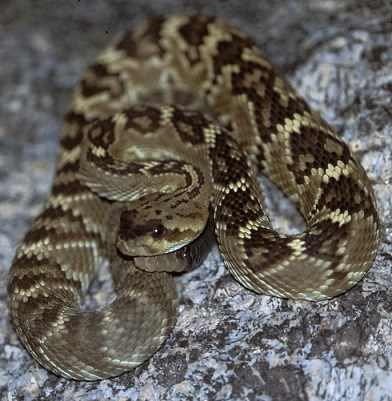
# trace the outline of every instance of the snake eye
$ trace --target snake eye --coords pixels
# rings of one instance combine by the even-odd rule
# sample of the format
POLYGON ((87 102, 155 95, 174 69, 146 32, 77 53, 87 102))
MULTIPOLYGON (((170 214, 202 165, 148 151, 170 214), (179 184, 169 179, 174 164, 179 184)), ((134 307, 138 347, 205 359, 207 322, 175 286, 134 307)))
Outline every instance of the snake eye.
POLYGON ((152 229, 151 233, 151 237, 155 239, 161 238, 165 231, 165 227, 160 223, 152 229))

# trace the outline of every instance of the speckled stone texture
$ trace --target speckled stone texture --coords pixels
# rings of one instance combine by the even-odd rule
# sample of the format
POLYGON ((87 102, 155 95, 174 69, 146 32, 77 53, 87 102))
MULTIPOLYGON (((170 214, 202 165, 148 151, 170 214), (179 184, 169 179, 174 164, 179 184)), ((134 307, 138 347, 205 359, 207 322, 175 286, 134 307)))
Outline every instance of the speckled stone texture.
MULTIPOLYGON (((392 148, 392 45, 392 5, 390 0, 332 0, 168 1, 125 1, 83 0, 53 1, 3 0, 0 5, 0 262, 0 400, 8 400, 292 400, 362 400, 383 401, 392 400, 392 298, 391 294, 392 214, 391 194, 392 148), (383 228, 381 245, 376 262, 360 284, 343 296, 328 302, 313 303, 285 300, 257 295, 243 288, 228 274, 215 250, 201 268, 176 279, 181 302, 180 315, 176 329, 159 352, 135 371, 117 378, 94 383, 80 383, 58 378, 38 366, 21 346, 11 328, 6 298, 7 273, 15 250, 32 220, 39 211, 49 190, 53 172, 61 120, 72 90, 89 62, 106 45, 110 38, 149 16, 180 11, 202 12, 218 16, 241 27, 250 34, 282 69, 307 100, 344 136, 369 174, 377 196, 383 228)), ((271 207, 277 227, 288 233, 297 227, 297 220, 292 218, 292 209, 267 183, 268 203, 271 207)), ((106 300, 110 284, 107 271, 96 281, 94 300, 99 303, 106 300)))

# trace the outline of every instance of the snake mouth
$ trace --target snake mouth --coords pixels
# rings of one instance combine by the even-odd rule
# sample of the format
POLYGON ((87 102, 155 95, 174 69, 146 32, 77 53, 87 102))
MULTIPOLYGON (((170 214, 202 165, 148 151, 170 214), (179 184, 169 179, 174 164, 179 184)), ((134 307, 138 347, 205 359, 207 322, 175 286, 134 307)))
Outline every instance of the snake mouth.
POLYGON ((176 244, 168 243, 168 241, 164 241, 159 243, 147 241, 144 241, 141 243, 140 239, 134 240, 130 240, 126 241, 117 236, 116 246, 119 251, 124 255, 131 257, 141 257, 158 256, 164 254, 170 253, 178 250, 187 244, 176 244))

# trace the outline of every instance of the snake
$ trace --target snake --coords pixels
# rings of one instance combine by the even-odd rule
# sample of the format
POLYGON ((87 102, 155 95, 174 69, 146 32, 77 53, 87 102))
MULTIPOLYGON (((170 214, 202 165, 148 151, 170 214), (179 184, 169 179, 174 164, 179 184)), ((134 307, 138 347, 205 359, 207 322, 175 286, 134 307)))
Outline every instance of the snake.
POLYGON ((368 177, 348 146, 327 122, 307 104, 253 40, 239 29, 215 17, 195 13, 153 17, 115 40, 95 59, 74 91, 64 121, 53 188, 40 214, 34 221, 17 251, 9 273, 8 296, 12 323, 19 340, 36 361, 53 373, 73 380, 97 380, 114 377, 134 369, 158 351, 172 331, 177 319, 179 303, 173 276, 202 264, 215 238, 224 264, 239 283, 256 293, 283 298, 316 301, 333 298, 345 292, 362 279, 374 260, 379 240, 379 220, 375 197, 368 177), (265 175, 298 209, 307 225, 303 232, 288 235, 273 229, 259 182, 259 174, 265 175), (91 311, 83 307, 83 297, 103 263, 109 259, 117 298, 110 305, 91 311))

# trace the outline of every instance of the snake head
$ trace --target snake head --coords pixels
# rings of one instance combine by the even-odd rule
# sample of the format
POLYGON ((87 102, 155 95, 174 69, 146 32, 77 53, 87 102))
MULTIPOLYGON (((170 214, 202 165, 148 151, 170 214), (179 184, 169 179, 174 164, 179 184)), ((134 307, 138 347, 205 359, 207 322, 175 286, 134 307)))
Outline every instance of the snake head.
POLYGON ((124 254, 130 256, 153 256, 175 251, 188 244, 200 235, 205 225, 204 217, 192 220, 192 225, 185 225, 181 224, 181 219, 173 219, 173 216, 168 215, 161 212, 158 219, 156 214, 153 219, 151 209, 148 210, 149 218, 143 209, 129 209, 121 212, 116 244, 118 249, 124 254))

